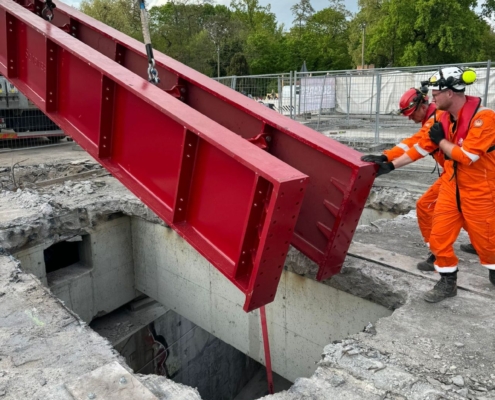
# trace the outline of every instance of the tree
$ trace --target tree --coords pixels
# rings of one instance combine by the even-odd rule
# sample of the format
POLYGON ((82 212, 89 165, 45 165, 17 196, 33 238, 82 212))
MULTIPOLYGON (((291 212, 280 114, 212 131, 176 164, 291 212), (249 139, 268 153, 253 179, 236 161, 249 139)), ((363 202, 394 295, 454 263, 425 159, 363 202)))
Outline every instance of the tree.
POLYGON ((486 0, 485 2, 481 3, 481 7, 482 13, 481 11, 481 16, 486 18, 493 19, 495 15, 495 0, 486 0))
POLYGON ((249 66, 246 58, 244 54, 242 53, 236 53, 232 58, 230 62, 230 64, 227 71, 228 75, 233 75, 240 76, 249 74, 249 66))
POLYGON ((235 44, 241 42, 240 37, 243 25, 232 20, 233 13, 224 5, 212 5, 205 1, 172 0, 161 6, 153 7, 150 11, 150 16, 153 46, 157 49, 178 60, 210 76, 217 74, 217 51, 220 47, 220 74, 225 74, 233 54, 242 50, 235 44))
POLYGON ((488 26, 487 27, 484 34, 482 40, 482 44, 480 48, 480 53, 478 59, 481 60, 495 60, 495 34, 493 30, 488 26))
POLYGON ((302 27, 314 13, 315 11, 311 4, 310 0, 300 0, 300 2, 292 6, 291 10, 294 17, 293 23, 296 23, 299 27, 300 30, 302 27))
POLYGON ((143 40, 140 16, 140 10, 138 4, 133 0, 83 0, 81 3, 80 8, 82 12, 124 33, 139 40, 143 40))
POLYGON ((476 0, 418 0, 414 1, 406 0, 360 0, 360 10, 356 17, 351 24, 350 43, 350 51, 355 65, 361 64, 361 41, 362 25, 366 23, 366 60, 380 67, 392 66, 419 65, 477 61, 480 54, 480 47, 486 35, 487 23, 475 12, 476 0))
POLYGON ((286 70, 295 69, 299 69, 305 60, 309 70, 345 69, 352 67, 352 60, 348 51, 349 29, 349 12, 338 3, 332 3, 333 5, 322 10, 310 16, 303 27, 293 26, 286 38, 284 55, 285 61, 284 65, 286 70))
POLYGON ((261 29, 266 30, 275 30, 277 25, 275 16, 271 11, 271 5, 263 6, 259 5, 259 0, 232 0, 230 6, 238 20, 246 24, 247 27, 252 31, 261 29))
POLYGON ((246 49, 245 53, 249 63, 252 74, 262 74, 286 71, 284 64, 284 51, 286 51, 284 47, 285 41, 281 29, 273 33, 263 30, 250 34, 247 38, 245 49, 246 49))

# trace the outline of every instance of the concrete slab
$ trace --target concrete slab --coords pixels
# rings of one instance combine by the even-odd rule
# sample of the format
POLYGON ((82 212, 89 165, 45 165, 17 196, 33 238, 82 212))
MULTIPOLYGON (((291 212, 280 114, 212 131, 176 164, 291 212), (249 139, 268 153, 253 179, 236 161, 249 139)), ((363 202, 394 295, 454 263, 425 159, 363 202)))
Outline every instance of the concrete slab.
POLYGON ((137 399, 144 400, 159 400, 148 389, 118 363, 113 362, 94 370, 82 376, 76 380, 66 384, 67 389, 76 400, 99 399, 110 400, 133 400, 137 399))
POLYGON ((73 161, 90 160, 96 162, 87 152, 82 153, 77 151, 71 151, 72 143, 68 143, 46 148, 38 148, 26 149, 0 154, 0 167, 9 167, 18 162, 23 160, 22 165, 34 165, 52 162, 64 162, 68 163, 73 161))

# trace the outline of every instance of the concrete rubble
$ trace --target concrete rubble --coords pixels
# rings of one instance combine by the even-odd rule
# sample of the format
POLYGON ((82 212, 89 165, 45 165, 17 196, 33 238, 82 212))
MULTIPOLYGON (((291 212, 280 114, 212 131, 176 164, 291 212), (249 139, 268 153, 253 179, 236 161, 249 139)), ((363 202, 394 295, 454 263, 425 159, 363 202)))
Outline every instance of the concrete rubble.
MULTIPOLYGON (((350 252, 342 272, 324 283, 338 289, 382 305, 394 311, 392 315, 366 327, 362 332, 326 346, 314 374, 310 377, 297 379, 289 390, 262 398, 267 400, 380 399, 438 400, 443 399, 495 399, 495 315, 492 311, 495 294, 495 288, 489 285, 487 272, 478 265, 474 256, 460 253, 460 275, 472 276, 488 284, 459 291, 458 296, 438 304, 428 304, 422 300, 421 294, 432 287, 437 277, 434 273, 412 273, 386 260, 375 260, 350 252)), ((32 276, 23 272, 11 254, 26 247, 83 234, 89 229, 119 213, 139 217, 158 224, 165 224, 112 176, 73 178, 47 186, 40 185, 25 174, 25 184, 18 188, 4 186, 0 194, 0 308, 0 399, 73 399, 67 389, 70 381, 115 361, 125 368, 125 364, 109 343, 86 326, 32 276)), ((390 254, 390 259, 401 256, 420 261, 428 254, 415 223, 414 203, 421 191, 409 191, 399 184, 396 188, 377 186, 370 197, 369 206, 408 215, 390 221, 380 220, 369 226, 359 226, 352 245, 359 250, 360 243, 377 247, 390 254)), ((145 387, 159 399, 200 399, 196 391, 160 377, 133 375, 145 387)), ((293 248, 285 261, 287 269, 311 279, 316 275, 316 266, 293 248)), ((99 171, 99 166, 82 153, 64 154, 58 157, 57 165, 84 166, 84 171, 99 171)), ((0 162, 0 182, 9 181, 1 176, 12 176, 12 162, 0 162)), ((29 160, 29 169, 32 173, 41 167, 35 158, 29 160)), ((62 174, 42 175, 48 179, 58 179, 62 174)), ((468 241, 464 232, 459 239, 460 243, 468 241)))

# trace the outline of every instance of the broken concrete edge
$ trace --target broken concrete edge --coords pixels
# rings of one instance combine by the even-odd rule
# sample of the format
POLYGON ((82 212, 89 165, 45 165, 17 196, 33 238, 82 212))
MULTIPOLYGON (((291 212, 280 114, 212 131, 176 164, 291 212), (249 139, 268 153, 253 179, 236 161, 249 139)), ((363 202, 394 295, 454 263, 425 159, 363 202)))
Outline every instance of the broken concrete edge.
POLYGON ((322 360, 318 363, 318 367, 311 378, 299 378, 288 391, 265 397, 259 400, 275 400, 326 399, 381 400, 385 399, 404 400, 434 400, 447 399, 456 400, 465 399, 470 391, 456 376, 453 380, 458 384, 445 384, 433 378, 426 376, 421 377, 406 371, 390 362, 390 355, 360 345, 358 341, 347 340, 343 342, 326 346, 322 355, 322 360))
MULTIPOLYGON (((403 278, 403 274, 399 271, 395 271, 385 266, 378 266, 370 262, 369 264, 357 264, 348 259, 345 263, 340 273, 327 280, 321 282, 337 289, 373 302, 381 305, 390 310, 394 310, 405 304, 408 298, 408 292, 405 288, 397 287, 397 281, 403 278)), ((288 254, 285 266, 286 269, 299 275, 315 280, 318 266, 302 254, 293 248, 291 248, 288 254)))
MULTIPOLYGON (((28 247, 43 243, 58 242, 74 236, 88 233, 95 226, 116 216, 120 213, 124 215, 141 218, 147 221, 167 226, 158 216, 131 194, 126 192, 125 196, 102 199, 90 199, 70 206, 59 204, 53 204, 47 214, 35 209, 29 215, 16 218, 0 223, 0 241, 1 245, 0 254, 11 254, 28 247)), ((105 178, 109 180, 114 178, 105 178)))
MULTIPOLYGON (((133 374, 123 358, 111 345, 109 341, 96 333, 83 321, 50 292, 34 275, 23 272, 18 261, 12 256, 0 255, 0 313, 1 317, 0 342, 2 350, 0 360, 0 397, 7 399, 34 399, 73 400, 79 397, 70 389, 100 368, 116 367, 138 380, 156 399, 182 399, 201 400, 198 390, 173 382, 162 376, 133 374)), ((127 396, 125 391, 120 391, 118 399, 135 399, 127 396)), ((92 387, 88 386, 88 394, 92 392, 92 387)))

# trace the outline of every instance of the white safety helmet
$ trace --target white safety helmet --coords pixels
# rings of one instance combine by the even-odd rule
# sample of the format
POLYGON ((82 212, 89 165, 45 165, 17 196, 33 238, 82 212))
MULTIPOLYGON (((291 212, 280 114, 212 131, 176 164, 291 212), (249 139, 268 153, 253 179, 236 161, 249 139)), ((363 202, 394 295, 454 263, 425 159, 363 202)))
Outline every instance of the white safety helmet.
POLYGON ((476 74, 474 70, 470 69, 466 69, 464 70, 458 67, 447 67, 443 68, 440 68, 435 74, 431 76, 427 82, 428 87, 432 90, 437 90, 450 89, 456 92, 463 92, 467 85, 473 84, 476 79, 476 74))

